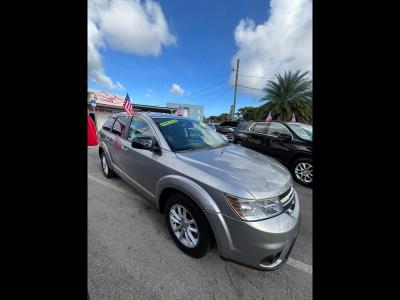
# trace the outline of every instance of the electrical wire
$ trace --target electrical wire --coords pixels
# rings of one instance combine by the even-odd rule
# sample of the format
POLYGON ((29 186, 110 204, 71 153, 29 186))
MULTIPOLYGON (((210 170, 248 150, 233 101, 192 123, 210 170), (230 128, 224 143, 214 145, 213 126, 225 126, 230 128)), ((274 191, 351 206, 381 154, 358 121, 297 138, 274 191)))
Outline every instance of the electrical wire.
POLYGON ((233 86, 232 86, 228 87, 229 88, 223 90, 222 93, 217 93, 213 95, 209 95, 205 97, 202 97, 202 99, 209 98, 209 96, 212 96, 211 100, 212 99, 216 99, 214 98, 220 97, 224 95, 229 92, 229 91, 233 89, 233 86))
POLYGON ((213 85, 196 92, 193 93, 187 96, 185 96, 181 98, 177 99, 177 100, 181 101, 181 100, 189 98, 199 94, 203 93, 203 92, 215 87, 227 81, 226 77, 224 80, 220 81, 217 83, 213 85))
POLYGON ((249 89, 261 91, 264 91, 264 89, 262 89, 251 87, 246 86, 242 85, 238 85, 240 84, 236 85, 242 87, 249 89))
POLYGON ((238 76, 250 77, 254 78, 258 78, 270 80, 272 80, 275 78, 269 78, 261 76, 250 75, 240 74, 239 72, 238 76))

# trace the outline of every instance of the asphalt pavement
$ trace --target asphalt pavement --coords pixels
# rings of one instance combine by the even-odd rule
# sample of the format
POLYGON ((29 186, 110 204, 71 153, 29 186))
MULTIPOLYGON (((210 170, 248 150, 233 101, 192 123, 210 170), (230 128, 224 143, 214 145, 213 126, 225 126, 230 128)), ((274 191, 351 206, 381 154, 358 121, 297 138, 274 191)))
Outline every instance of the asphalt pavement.
POLYGON ((97 147, 89 147, 88 154, 88 289, 91 300, 102 299, 270 299, 312 299, 312 189, 295 184, 295 188, 299 195, 302 218, 299 235, 288 262, 283 268, 275 271, 259 271, 224 260, 219 255, 215 247, 202 259, 195 259, 186 255, 176 247, 165 226, 164 215, 160 214, 153 205, 140 196, 132 187, 119 178, 108 179, 102 174, 97 147))

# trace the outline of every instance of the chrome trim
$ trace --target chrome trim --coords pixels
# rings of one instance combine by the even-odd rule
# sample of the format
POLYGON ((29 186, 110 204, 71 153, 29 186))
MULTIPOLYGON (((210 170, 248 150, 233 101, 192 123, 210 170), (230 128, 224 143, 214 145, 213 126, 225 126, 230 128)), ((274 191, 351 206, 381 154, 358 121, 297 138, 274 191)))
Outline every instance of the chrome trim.
MULTIPOLYGON (((258 123, 258 124, 262 124, 265 122, 255 122, 249 127, 249 131, 253 133, 262 135, 270 137, 274 137, 276 138, 277 136, 264 133, 261 133, 255 132, 252 130, 251 129, 254 125, 258 123)), ((269 123, 273 123, 278 124, 284 127, 289 133, 291 137, 291 140, 293 140, 293 134, 283 125, 281 123, 275 122, 271 121, 273 122, 269 122, 269 123)))

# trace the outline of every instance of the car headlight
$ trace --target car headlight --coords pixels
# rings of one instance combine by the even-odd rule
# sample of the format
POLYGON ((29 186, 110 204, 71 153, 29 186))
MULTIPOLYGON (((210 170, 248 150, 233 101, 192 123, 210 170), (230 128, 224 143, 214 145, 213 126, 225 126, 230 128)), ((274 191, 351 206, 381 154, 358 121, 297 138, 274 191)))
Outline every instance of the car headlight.
POLYGON ((228 202, 232 208, 238 215, 242 220, 249 221, 256 221, 273 217, 284 212, 280 199, 278 197, 274 198, 265 199, 257 200, 244 199, 232 196, 226 194, 225 196, 228 202))

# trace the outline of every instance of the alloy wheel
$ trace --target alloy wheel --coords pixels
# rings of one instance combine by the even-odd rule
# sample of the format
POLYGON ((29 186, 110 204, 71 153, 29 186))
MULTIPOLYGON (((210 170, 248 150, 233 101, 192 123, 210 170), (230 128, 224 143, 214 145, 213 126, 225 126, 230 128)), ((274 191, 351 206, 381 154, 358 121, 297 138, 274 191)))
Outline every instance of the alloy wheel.
POLYGON ((313 179, 313 168, 311 164, 306 162, 301 162, 295 166, 295 176, 301 181, 307 183, 311 183, 313 179))
POLYGON ((176 237, 180 242, 180 243, 189 248, 195 248, 199 242, 199 234, 198 227, 194 219, 189 211, 184 207, 178 204, 174 204, 170 209, 169 213, 169 217, 170 223, 172 230, 176 237))

